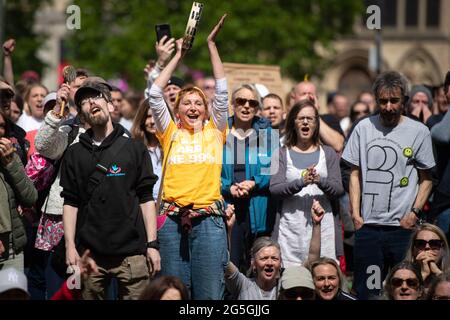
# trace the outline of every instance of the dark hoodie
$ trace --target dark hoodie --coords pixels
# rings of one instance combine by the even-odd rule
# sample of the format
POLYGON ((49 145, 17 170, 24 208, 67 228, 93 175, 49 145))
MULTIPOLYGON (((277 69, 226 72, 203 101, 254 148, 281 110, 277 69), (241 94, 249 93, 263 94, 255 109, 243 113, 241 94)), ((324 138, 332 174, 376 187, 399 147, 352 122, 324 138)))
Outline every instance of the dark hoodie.
MULTIPOLYGON (((153 173, 152 165, 147 149, 142 142, 130 139, 124 135, 125 131, 121 125, 115 123, 113 132, 107 136, 100 146, 95 146, 92 139, 93 133, 91 128, 80 136, 80 141, 69 147, 62 163, 60 184, 63 188, 61 195, 64 199, 64 204, 78 208, 76 235, 75 239, 78 247, 90 249, 95 253, 106 255, 132 255, 144 253, 147 240, 140 204, 153 200, 152 191, 157 178, 153 173), (129 139, 113 160, 103 181, 95 190, 90 197, 87 192, 88 182, 103 152, 107 149, 120 137, 129 139)), ((102 161, 103 165, 109 163, 110 159, 102 161)))

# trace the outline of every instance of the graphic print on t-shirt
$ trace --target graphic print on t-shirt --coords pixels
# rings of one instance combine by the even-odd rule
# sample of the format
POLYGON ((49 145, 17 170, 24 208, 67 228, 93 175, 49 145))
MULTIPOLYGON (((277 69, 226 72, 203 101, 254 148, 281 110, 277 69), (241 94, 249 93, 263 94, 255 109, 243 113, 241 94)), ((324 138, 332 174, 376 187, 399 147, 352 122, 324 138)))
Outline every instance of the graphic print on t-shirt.
MULTIPOLYGON (((366 185, 364 189, 364 200, 374 212, 382 212, 386 213, 390 211, 391 207, 392 193, 395 179, 395 175, 392 169, 397 165, 398 159, 397 153, 394 147, 389 145, 380 145, 381 141, 377 141, 377 144, 370 146, 367 152, 367 168, 366 185)), ((386 144, 390 144, 388 140, 381 140, 386 144)))

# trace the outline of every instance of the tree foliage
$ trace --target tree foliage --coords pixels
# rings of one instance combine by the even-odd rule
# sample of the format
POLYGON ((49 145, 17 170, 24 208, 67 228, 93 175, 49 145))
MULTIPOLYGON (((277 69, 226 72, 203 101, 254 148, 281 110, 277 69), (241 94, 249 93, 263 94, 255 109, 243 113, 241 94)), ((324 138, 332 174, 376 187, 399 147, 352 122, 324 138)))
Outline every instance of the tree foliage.
MULTIPOLYGON (((305 73, 320 75, 327 63, 316 51, 317 44, 326 49, 330 49, 330 42, 340 36, 351 32, 355 16, 364 14, 362 0, 241 0, 213 1, 199 0, 205 5, 193 48, 185 58, 184 63, 191 68, 209 72, 210 68, 206 39, 209 32, 224 12, 228 13, 228 17, 218 39, 218 45, 223 61, 239 63, 272 64, 281 66, 283 75, 298 79, 305 73)), ((82 66, 107 78, 117 76, 125 77, 137 88, 143 88, 142 70, 149 58, 155 58, 154 44, 156 40, 154 25, 158 23, 170 23, 173 37, 179 38, 183 36, 192 2, 172 0, 97 0, 75 0, 73 3, 81 7, 81 30, 73 31, 68 41, 69 60, 77 66, 82 66)))
POLYGON ((16 49, 13 54, 13 62, 15 75, 15 79, 19 79, 18 76, 27 70, 33 70, 41 73, 45 65, 36 55, 37 51, 43 43, 46 37, 46 34, 36 34, 33 29, 35 22, 35 14, 38 8, 47 3, 51 3, 51 0, 16 0, 5 2, 4 25, 5 28, 3 41, 12 38, 16 39, 16 49))

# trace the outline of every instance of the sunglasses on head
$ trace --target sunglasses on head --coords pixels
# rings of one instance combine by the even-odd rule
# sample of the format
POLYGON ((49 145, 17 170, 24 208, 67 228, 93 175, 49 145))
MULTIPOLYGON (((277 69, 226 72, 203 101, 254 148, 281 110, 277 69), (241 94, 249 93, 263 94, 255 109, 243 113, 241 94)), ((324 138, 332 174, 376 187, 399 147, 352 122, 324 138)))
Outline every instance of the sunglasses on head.
POLYGON ((417 289, 419 286, 419 280, 414 278, 403 279, 399 278, 392 278, 391 280, 391 284, 392 286, 397 288, 402 286, 404 281, 405 283, 406 281, 407 286, 413 289, 417 289))
POLYGON ((236 105, 240 106, 244 106, 248 101, 249 106, 253 108, 257 108, 259 106, 259 102, 257 100, 241 98, 237 97, 239 98, 235 98, 235 101, 236 105))
POLYGON ((434 250, 438 250, 442 247, 443 243, 442 240, 438 239, 433 239, 428 241, 422 239, 418 239, 414 240, 414 247, 420 250, 425 250, 427 243, 431 249, 434 250))

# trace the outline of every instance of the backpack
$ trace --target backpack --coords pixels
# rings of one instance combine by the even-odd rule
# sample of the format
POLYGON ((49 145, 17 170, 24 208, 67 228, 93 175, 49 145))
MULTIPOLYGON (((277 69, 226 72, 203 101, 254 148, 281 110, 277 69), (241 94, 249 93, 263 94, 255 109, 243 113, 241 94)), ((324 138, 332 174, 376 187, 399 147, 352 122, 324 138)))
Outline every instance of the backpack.
MULTIPOLYGON (((54 160, 49 159, 36 152, 31 155, 25 167, 26 174, 33 183, 38 192, 38 199, 35 208, 40 211, 50 191, 52 185, 56 179, 59 169, 61 163, 67 148, 66 149, 60 159, 54 160)), ((68 142, 67 147, 72 144, 79 132, 79 125, 72 125, 72 130, 68 134, 68 142)))

